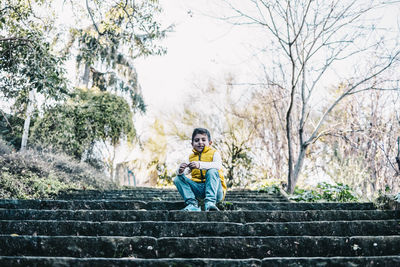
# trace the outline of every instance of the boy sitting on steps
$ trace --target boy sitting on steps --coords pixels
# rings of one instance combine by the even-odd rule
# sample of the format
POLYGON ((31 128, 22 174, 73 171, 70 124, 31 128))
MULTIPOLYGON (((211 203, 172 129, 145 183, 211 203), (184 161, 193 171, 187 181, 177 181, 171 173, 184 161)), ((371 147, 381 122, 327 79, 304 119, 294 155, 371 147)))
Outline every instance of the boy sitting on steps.
POLYGON ((226 186, 222 172, 222 160, 218 151, 211 147, 212 142, 210 133, 207 129, 201 128, 197 128, 193 130, 192 141, 193 152, 189 157, 189 163, 185 162, 180 164, 174 183, 185 202, 187 206, 182 210, 189 211, 201 211, 197 199, 205 199, 205 211, 218 211, 216 203, 224 199, 226 191, 226 186), (191 180, 185 176, 190 170, 191 174, 191 180))

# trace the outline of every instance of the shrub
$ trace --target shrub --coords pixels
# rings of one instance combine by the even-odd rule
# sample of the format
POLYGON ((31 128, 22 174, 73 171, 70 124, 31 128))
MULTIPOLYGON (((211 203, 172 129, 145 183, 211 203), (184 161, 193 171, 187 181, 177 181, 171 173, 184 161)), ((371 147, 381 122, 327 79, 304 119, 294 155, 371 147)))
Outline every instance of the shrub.
POLYGON ((12 152, 12 148, 3 140, 0 137, 0 156, 6 154, 8 154, 12 152))
POLYGON ((318 184, 317 188, 321 189, 322 197, 323 200, 329 201, 342 202, 357 201, 358 198, 357 198, 355 194, 349 186, 341 183, 337 183, 336 185, 329 184, 329 183, 324 182, 318 184))
POLYGON ((87 164, 75 161, 74 159, 66 155, 34 150, 28 150, 22 153, 16 152, 0 155, 0 198, 19 198, 23 199, 34 198, 50 198, 55 196, 59 191, 71 189, 107 189, 116 188, 115 184, 105 177, 104 173, 99 172, 87 164))
POLYGON ((309 190, 296 188, 294 192, 290 197, 291 200, 297 201, 314 202, 320 201, 341 202, 346 202, 357 201, 358 199, 357 197, 350 187, 341 183, 336 184, 334 185, 325 182, 317 184, 316 190, 312 190, 314 189, 309 190))
POLYGON ((273 184, 271 185, 266 185, 262 187, 259 190, 258 188, 258 192, 263 192, 271 194, 278 194, 280 193, 280 189, 278 185, 277 184, 273 184))
POLYGON ((309 202, 314 202, 319 201, 322 199, 321 194, 316 191, 311 189, 312 190, 301 189, 296 187, 296 188, 293 193, 289 198, 291 200, 297 201, 298 202, 302 201, 309 202))

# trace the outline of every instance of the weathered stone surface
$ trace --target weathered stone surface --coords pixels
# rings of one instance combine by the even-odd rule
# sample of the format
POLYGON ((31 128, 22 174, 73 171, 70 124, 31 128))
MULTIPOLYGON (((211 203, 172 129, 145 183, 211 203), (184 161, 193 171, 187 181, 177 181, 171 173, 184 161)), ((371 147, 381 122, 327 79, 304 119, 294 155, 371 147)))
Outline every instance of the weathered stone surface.
POLYGON ((156 249, 157 239, 150 237, 120 237, 116 236, 110 237, 67 236, 20 236, 0 235, 0 255, 7 256, 58 256, 81 257, 102 257, 119 258, 123 257, 156 258, 156 249))
POLYGON ((85 259, 66 257, 0 257, 0 266, 21 267, 29 266, 34 267, 59 266, 73 266, 90 267, 94 266, 107 267, 119 266, 126 267, 130 266, 151 267, 155 266, 160 267, 182 266, 191 267, 245 267, 254 267, 261 266, 263 260, 257 259, 210 259, 206 258, 186 259, 179 258, 171 259, 167 258, 161 259, 148 259, 126 258, 114 259, 116 258, 83 258, 85 259))
POLYGON ((270 222, 245 223, 219 222, 122 222, 113 221, 99 222, 75 221, 60 221, 26 220, 22 221, 8 220, 0 220, 0 227, 3 234, 33 235, 64 236, 69 235, 96 236, 141 236, 164 237, 186 237, 209 236, 298 236, 302 235, 315 236, 358 236, 381 235, 395 235, 400 233, 400 220, 364 221, 334 221, 304 222, 288 222, 284 223, 270 222))
POLYGON ((345 267, 350 266, 370 267, 375 266, 400 266, 400 256, 360 257, 320 257, 300 258, 296 257, 278 258, 250 259, 215 259, 201 258, 190 259, 176 258, 172 259, 168 258, 158 259, 114 258, 83 258, 61 257, 0 257, 0 266, 17 267, 24 267, 28 266, 33 267, 62 266, 70 266, 93 267, 91 266, 108 267, 119 266, 126 267, 139 266, 143 267, 152 266, 168 267, 175 266, 212 267, 216 266, 221 267, 238 267, 247 266, 255 267, 262 266, 269 267, 280 266, 284 267, 289 266, 307 266, 311 267, 316 266, 341 266, 345 267))
MULTIPOLYGON (((140 201, 118 200, 45 200, 12 200, 4 199, 0 201, 0 208, 13 209, 92 209, 115 210, 138 210, 142 209, 151 210, 180 210, 186 205, 181 201, 154 201, 148 202, 140 201)), ((232 208, 235 210, 324 210, 369 210, 374 209, 374 205, 371 203, 301 203, 279 202, 250 202, 232 202, 232 208)))
POLYGON ((181 238, 158 238, 158 253, 159 257, 176 257, 181 258, 208 257, 211 255, 216 258, 247 258, 250 256, 255 258, 274 257, 313 257, 322 256, 326 257, 341 256, 373 256, 396 255, 400 254, 400 236, 349 237, 317 237, 305 236, 287 237, 284 236, 280 237, 207 237, 191 238, 187 237, 181 238))
POLYGON ((307 267, 320 266, 318 267, 325 266, 345 267, 352 266, 368 267, 379 266, 385 266, 389 267, 400 266, 400 256, 383 256, 379 257, 317 257, 305 258, 307 257, 299 258, 294 257, 278 258, 266 258, 262 260, 262 267, 280 266, 284 267, 297 266, 309 266, 307 267))
POLYGON ((0 255, 7 256, 58 256, 81 257, 106 257, 117 258, 124 257, 147 258, 206 258, 210 257, 217 258, 228 258, 245 259, 250 257, 261 259, 267 257, 315 257, 322 256, 326 257, 341 256, 375 256, 396 255, 400 254, 400 236, 348 237, 317 237, 311 236, 251 237, 165 237, 156 239, 151 237, 118 237, 56 236, 16 236, 0 235, 0 255))
POLYGON ((230 222, 238 222, 242 223, 251 222, 287 222, 310 221, 327 221, 344 220, 348 221, 357 220, 385 220, 400 219, 400 211, 366 210, 319 210, 297 211, 282 211, 278 210, 272 211, 237 211, 211 212, 197 212, 199 213, 177 211, 155 210, 146 211, 144 210, 47 210, 25 209, 0 209, 0 218, 7 220, 69 220, 92 221, 207 221, 230 222))

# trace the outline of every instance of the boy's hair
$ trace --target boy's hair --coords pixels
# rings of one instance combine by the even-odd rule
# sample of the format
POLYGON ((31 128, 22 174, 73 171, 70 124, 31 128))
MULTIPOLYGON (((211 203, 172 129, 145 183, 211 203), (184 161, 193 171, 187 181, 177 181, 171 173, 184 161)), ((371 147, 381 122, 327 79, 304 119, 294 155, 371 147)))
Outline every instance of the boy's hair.
POLYGON ((193 142, 195 135, 200 134, 206 134, 208 138, 209 141, 211 141, 211 137, 210 133, 207 129, 203 128, 196 128, 193 130, 192 137, 192 142, 193 142))

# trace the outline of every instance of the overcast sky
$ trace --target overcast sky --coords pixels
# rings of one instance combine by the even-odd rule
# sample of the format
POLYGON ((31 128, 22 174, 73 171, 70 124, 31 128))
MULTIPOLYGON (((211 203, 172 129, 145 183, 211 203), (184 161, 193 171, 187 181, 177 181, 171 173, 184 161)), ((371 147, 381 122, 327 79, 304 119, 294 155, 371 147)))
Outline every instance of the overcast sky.
MULTIPOLYGON (((160 108, 164 109, 179 104, 185 94, 189 94, 193 87, 194 82, 203 79, 207 80, 213 77, 226 75, 229 71, 236 76, 245 77, 250 80, 249 75, 256 72, 254 68, 254 57, 250 56, 253 50, 249 46, 262 39, 257 33, 250 31, 248 27, 233 27, 219 20, 206 16, 214 12, 218 15, 221 11, 215 8, 217 1, 207 0, 159 0, 164 11, 161 19, 164 25, 175 24, 175 31, 169 34, 163 44, 169 50, 165 56, 149 57, 137 60, 136 66, 145 101, 148 106, 148 114, 160 108)), ((398 19, 399 7, 383 10, 381 22, 399 23, 398 19)))
POLYGON ((176 24, 174 32, 170 33, 163 43, 169 51, 164 56, 150 57, 137 60, 136 66, 145 101, 150 112, 160 106, 167 107, 178 104, 185 94, 190 94, 195 80, 207 79, 217 76, 222 76, 230 72, 239 75, 250 71, 245 62, 249 57, 246 48, 248 37, 244 28, 236 28, 200 13, 208 11, 207 0, 161 0, 160 3, 165 11, 162 20, 165 25, 176 24))

